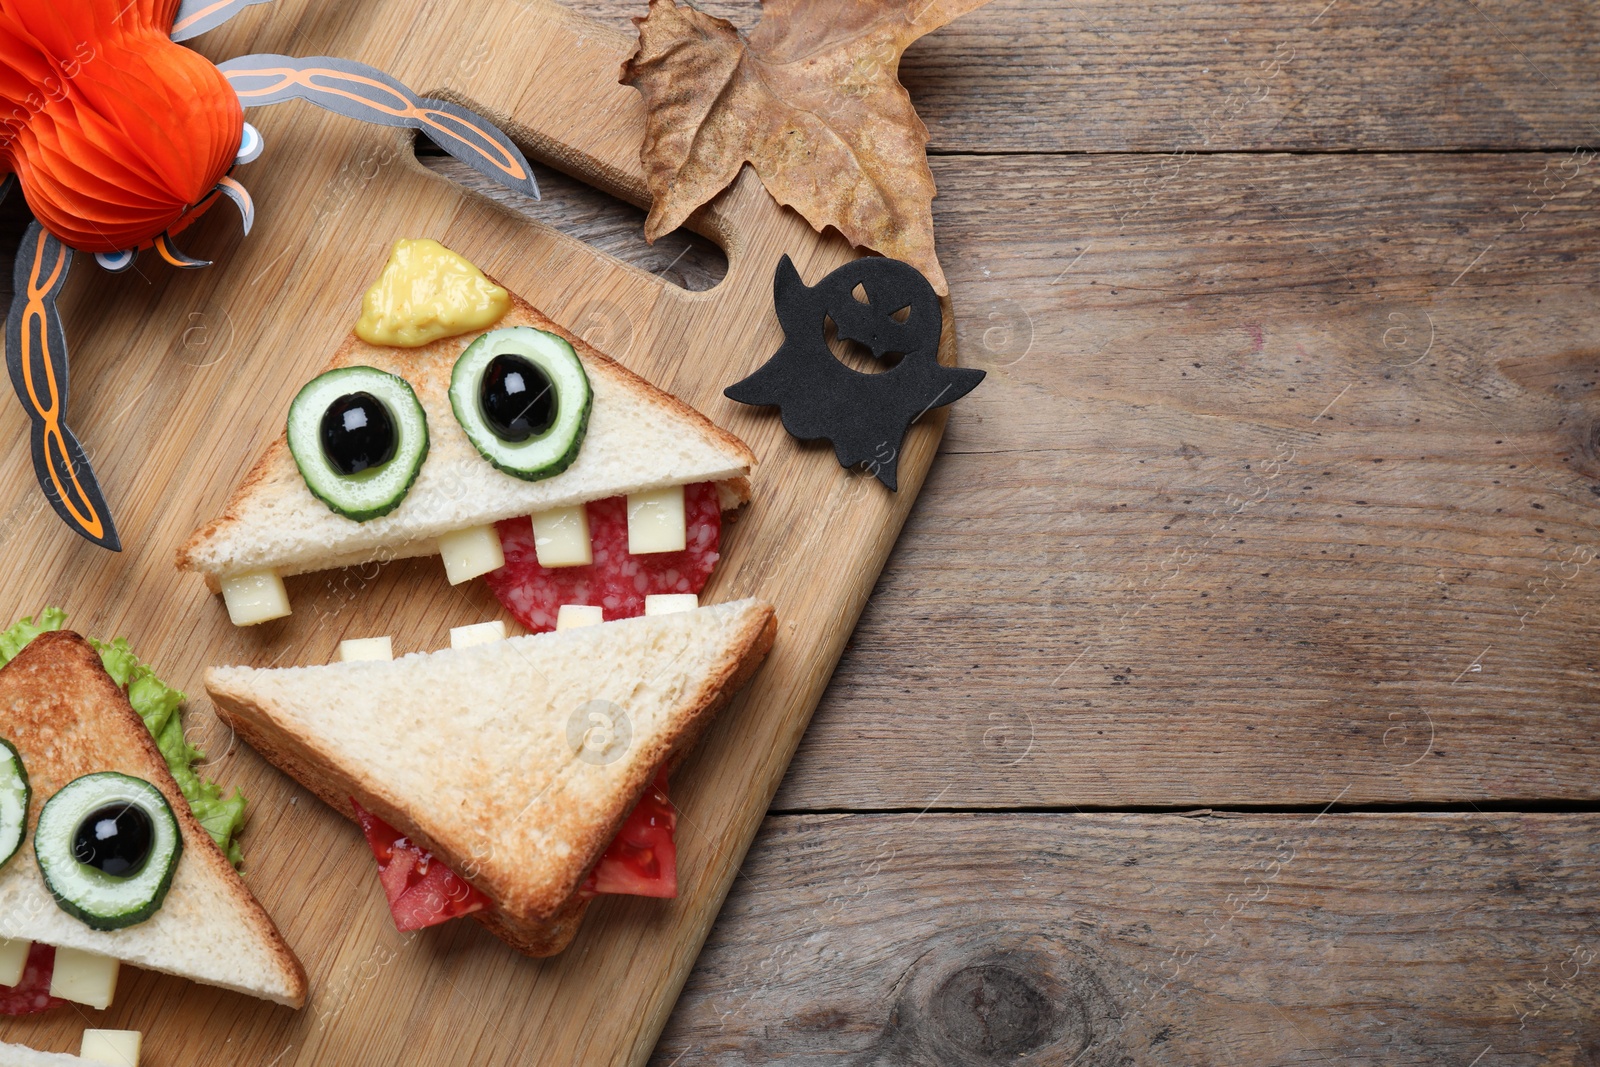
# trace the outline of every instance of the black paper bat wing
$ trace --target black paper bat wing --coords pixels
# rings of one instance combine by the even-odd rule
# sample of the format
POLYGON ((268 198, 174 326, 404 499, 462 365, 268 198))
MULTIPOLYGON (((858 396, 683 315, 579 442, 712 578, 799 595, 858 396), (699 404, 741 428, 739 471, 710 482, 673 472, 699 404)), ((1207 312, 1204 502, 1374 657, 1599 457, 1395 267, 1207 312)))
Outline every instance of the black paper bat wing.
POLYGON ((440 148, 486 176, 515 191, 538 199, 539 193, 531 168, 522 153, 498 127, 464 107, 442 100, 419 97, 401 82, 382 71, 358 62, 332 57, 295 58, 283 55, 259 54, 235 58, 220 65, 246 108, 298 99, 357 120, 385 126, 408 127, 421 131, 440 148))
POLYGON ((175 42, 183 42, 224 24, 245 8, 272 0, 182 0, 171 33, 171 39, 175 42))
POLYGON ((14 274, 15 295, 7 319, 5 341, 8 370, 15 390, 29 416, 31 450, 37 478, 52 508, 76 533, 103 547, 120 552, 120 540, 86 454, 64 421, 68 397, 68 354, 66 340, 56 301, 66 281, 74 254, 33 220, 27 230, 17 256, 14 274))

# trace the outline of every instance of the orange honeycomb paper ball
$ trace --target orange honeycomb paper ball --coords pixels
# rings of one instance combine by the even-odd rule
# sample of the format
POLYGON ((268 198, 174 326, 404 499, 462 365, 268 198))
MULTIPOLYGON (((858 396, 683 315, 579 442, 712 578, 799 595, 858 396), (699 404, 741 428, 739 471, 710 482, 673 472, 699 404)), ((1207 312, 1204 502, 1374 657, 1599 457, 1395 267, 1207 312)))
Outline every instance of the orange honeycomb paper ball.
POLYGON ((208 198, 239 152, 244 112, 222 72, 202 56, 169 40, 179 0, 0 0, 0 173, 15 172, 34 218, 66 245, 85 253, 111 252, 147 247, 163 232, 177 233, 210 205, 208 198))

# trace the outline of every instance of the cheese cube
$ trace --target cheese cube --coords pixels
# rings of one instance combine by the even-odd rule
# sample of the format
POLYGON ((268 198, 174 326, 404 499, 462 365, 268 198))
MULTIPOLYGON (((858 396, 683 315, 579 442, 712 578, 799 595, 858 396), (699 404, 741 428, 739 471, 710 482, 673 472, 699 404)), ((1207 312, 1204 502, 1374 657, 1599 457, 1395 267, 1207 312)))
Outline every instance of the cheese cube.
POLYGON ((342 640, 339 646, 337 657, 337 662, 372 661, 387 661, 393 659, 392 641, 389 636, 371 638, 342 640))
POLYGON ((445 565, 448 581, 452 586, 501 568, 505 562, 499 536, 493 524, 452 532, 439 538, 438 546, 445 565))
POLYGON ((0 938, 0 986, 15 986, 20 982, 25 970, 27 959, 32 946, 31 941, 22 939, 10 940, 0 938))
POLYGON ((585 505, 552 509, 532 515, 536 554, 539 564, 546 568, 590 565, 593 561, 590 533, 585 505))
POLYGON ((647 616, 663 615, 696 610, 699 606, 698 597, 694 594, 657 594, 645 596, 644 613, 647 616))
POLYGON ((221 589, 231 622, 237 626, 248 626, 288 616, 292 613, 286 590, 282 581, 274 571, 266 569, 248 572, 221 579, 221 589))
POLYGON ((683 486, 674 486, 664 489, 627 495, 627 510, 629 530, 629 553, 636 554, 682 551, 686 546, 686 518, 683 486))
POLYGON ((559 607, 556 625, 556 631, 580 628, 603 623, 603 609, 599 606, 568 604, 559 607))
POLYGON ((103 956, 65 947, 57 947, 49 995, 103 1010, 112 1004, 119 970, 119 962, 116 958, 103 956))
POLYGON ((80 1049, 80 1058, 91 1063, 111 1065, 115 1067, 138 1067, 143 1036, 139 1031, 89 1029, 84 1032, 80 1049))
POLYGON ((489 622, 453 628, 450 633, 451 648, 458 649, 505 640, 507 636, 505 622, 498 620, 489 622))

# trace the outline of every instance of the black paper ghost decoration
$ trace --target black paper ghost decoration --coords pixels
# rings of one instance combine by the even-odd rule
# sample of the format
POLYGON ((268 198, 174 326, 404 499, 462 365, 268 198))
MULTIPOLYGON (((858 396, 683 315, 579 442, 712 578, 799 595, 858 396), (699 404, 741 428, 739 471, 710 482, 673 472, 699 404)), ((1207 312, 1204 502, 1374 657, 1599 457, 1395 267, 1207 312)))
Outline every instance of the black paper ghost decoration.
POLYGON ((983 371, 942 366, 937 359, 943 321, 942 307, 932 287, 920 272, 902 261, 875 257, 858 259, 835 270, 814 287, 806 287, 787 254, 779 262, 774 280, 775 308, 786 339, 775 355, 753 374, 725 390, 726 397, 743 404, 778 406, 785 429, 800 440, 829 439, 842 467, 863 464, 891 490, 897 490, 897 468, 901 443, 911 424, 929 410, 952 403, 974 389, 985 376, 983 371), (839 338, 863 344, 879 362, 899 354, 899 363, 880 373, 864 373, 840 363, 826 340, 825 322, 831 318, 839 338), (866 303, 854 297, 858 286, 866 293, 866 303))

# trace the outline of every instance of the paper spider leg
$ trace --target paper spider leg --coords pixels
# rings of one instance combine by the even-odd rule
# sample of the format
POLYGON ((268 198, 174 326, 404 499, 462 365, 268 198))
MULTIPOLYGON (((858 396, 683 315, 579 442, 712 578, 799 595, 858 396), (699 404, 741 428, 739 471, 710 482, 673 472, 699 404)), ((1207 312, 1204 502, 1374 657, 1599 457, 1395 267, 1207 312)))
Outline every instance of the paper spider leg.
POLYGON ((0 203, 3 203, 10 193, 17 185, 17 178, 15 173, 8 173, 0 184, 0 203))
POLYGON ((253 199, 246 188, 236 180, 230 177, 223 177, 215 190, 234 202, 241 214, 244 234, 248 235, 252 229, 255 215, 255 209, 253 199))
POLYGON ((17 256, 14 274, 15 293, 6 324, 5 342, 7 366, 15 390, 29 416, 32 457, 38 481, 53 509, 74 531, 99 546, 120 552, 120 541, 86 453, 64 421, 68 397, 68 349, 56 301, 70 270, 73 252, 33 221, 27 230, 17 256))
POLYGON ((182 0, 170 35, 173 42, 182 42, 204 33, 223 24, 247 7, 267 2, 271 0, 182 0))
POLYGON ((498 127, 468 109, 444 100, 419 97, 395 78, 363 63, 332 57, 295 58, 271 53, 238 57, 219 65, 246 108, 300 99, 327 110, 373 124, 418 129, 443 150, 488 177, 515 191, 538 199, 539 191, 531 169, 524 155, 498 127))
POLYGON ((213 261, 202 260, 187 255, 176 247, 170 235, 163 232, 154 239, 154 247, 163 259, 172 266, 184 269, 199 269, 211 266, 213 261))

